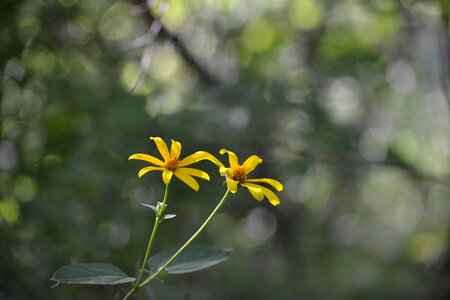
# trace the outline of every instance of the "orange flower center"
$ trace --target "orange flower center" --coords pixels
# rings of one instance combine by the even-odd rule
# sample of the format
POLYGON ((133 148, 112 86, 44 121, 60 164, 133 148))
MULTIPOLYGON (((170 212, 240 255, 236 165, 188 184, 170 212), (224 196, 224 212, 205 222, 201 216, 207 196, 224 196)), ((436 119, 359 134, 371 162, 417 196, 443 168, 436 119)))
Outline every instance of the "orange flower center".
POLYGON ((240 165, 237 165, 232 168, 233 179, 234 181, 238 181, 241 183, 245 182, 247 178, 247 175, 244 167, 240 165))
POLYGON ((179 165, 179 161, 178 158, 169 158, 165 163, 164 167, 165 167, 166 170, 174 171, 178 166, 179 165))

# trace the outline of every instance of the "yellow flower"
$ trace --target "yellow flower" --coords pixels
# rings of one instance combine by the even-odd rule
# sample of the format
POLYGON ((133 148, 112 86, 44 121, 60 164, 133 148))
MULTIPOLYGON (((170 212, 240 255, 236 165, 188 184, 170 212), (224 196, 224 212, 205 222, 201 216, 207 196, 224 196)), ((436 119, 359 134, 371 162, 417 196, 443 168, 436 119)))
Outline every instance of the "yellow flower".
POLYGON ((170 151, 170 153, 165 142, 159 137, 152 137, 149 139, 154 141, 164 161, 161 160, 151 155, 145 154, 134 154, 129 157, 129 160, 133 159, 146 161, 156 166, 148 166, 141 169, 138 174, 139 178, 148 172, 156 170, 158 171, 162 171, 162 177, 163 181, 167 186, 170 182, 173 174, 190 187, 196 191, 199 189, 199 185, 195 179, 192 176, 198 177, 209 181, 209 175, 205 172, 197 169, 185 167, 204 159, 209 159, 209 156, 205 155, 200 152, 190 155, 181 160, 179 158, 182 146, 179 142, 172 140, 170 151))
POLYGON ((280 201, 277 195, 269 189, 257 183, 265 183, 270 185, 278 191, 283 191, 283 185, 275 179, 265 178, 248 179, 247 175, 253 171, 258 164, 262 163, 262 159, 255 155, 253 155, 246 159, 241 166, 235 153, 221 148, 220 154, 228 153, 230 167, 226 168, 221 162, 209 153, 201 151, 204 158, 213 162, 220 167, 219 172, 226 177, 226 184, 231 193, 236 193, 239 185, 246 188, 256 200, 261 201, 266 197, 272 205, 277 206, 280 202, 280 201))

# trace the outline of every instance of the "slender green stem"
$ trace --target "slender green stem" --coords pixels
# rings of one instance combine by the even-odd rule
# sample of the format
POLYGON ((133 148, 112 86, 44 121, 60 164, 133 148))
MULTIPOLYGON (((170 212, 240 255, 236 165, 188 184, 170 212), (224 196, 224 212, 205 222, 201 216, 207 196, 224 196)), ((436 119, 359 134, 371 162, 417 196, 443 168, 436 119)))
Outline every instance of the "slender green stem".
POLYGON ((123 299, 124 300, 126 300, 130 298, 138 289, 137 290, 134 286, 126 295, 123 299))
POLYGON ((149 240, 146 252, 141 268, 140 273, 136 282, 136 285, 139 285, 141 279, 145 269, 146 269, 147 262, 150 256, 150 253, 153 242, 154 239, 160 223, 163 216, 163 213, 165 209, 168 193, 169 189, 169 185, 166 185, 166 187, 161 210, 156 215, 155 223, 150 237, 149 240))
POLYGON ((158 204, 156 212, 156 216, 154 226, 151 234, 149 240, 146 252, 137 280, 133 283, 133 287, 127 294, 123 299, 124 300, 128 299, 137 291, 141 288, 139 285, 147 264, 150 254, 153 242, 160 223, 161 223, 166 205, 168 194, 169 189, 169 185, 166 185, 165 193, 163 198, 162 207, 158 204))
POLYGON ((227 190, 223 197, 216 207, 205 221, 200 227, 182 247, 155 273, 153 274, 143 282, 140 284, 136 285, 137 288, 141 288, 152 281, 155 278, 172 263, 175 258, 190 245, 192 241, 196 239, 196 238, 203 230, 223 205, 228 197, 231 191, 227 190))

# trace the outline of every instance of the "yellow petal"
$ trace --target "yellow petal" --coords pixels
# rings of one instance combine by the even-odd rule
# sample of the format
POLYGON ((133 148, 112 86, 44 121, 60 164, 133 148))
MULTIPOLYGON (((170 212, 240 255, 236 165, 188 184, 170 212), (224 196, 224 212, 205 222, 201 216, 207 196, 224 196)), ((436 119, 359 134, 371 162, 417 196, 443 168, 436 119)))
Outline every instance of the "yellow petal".
POLYGON ((264 199, 264 195, 262 189, 259 187, 255 186, 251 184, 242 183, 241 185, 247 188, 252 195, 256 200, 261 201, 264 199))
POLYGON ((134 154, 129 157, 129 160, 133 159, 136 160, 141 160, 149 162, 158 166, 164 166, 164 162, 157 158, 153 156, 147 154, 143 154, 137 153, 139 154, 134 154))
POLYGON ((196 191, 200 190, 199 189, 199 185, 194 178, 187 174, 182 172, 182 170, 180 173, 180 169, 178 169, 174 172, 176 177, 177 177, 186 184, 190 187, 196 191))
POLYGON ((238 165, 238 159, 235 153, 231 151, 229 151, 225 149, 221 149, 220 152, 222 155, 226 153, 227 153, 229 157, 229 161, 230 167, 234 167, 234 166, 238 165))
POLYGON ((252 155, 244 162, 242 166, 244 167, 247 174, 248 174, 253 171, 258 164, 262 163, 262 159, 255 155, 252 155))
POLYGON ((198 177, 209 181, 210 179, 209 175, 205 172, 197 169, 191 168, 178 168, 177 170, 185 174, 192 176, 198 177))
POLYGON ((231 193, 236 193, 237 191, 237 187, 239 182, 238 181, 230 180, 232 179, 227 179, 226 181, 228 189, 229 189, 231 193))
POLYGON ((219 168, 224 166, 216 157, 209 153, 205 151, 198 151, 192 155, 196 156, 195 157, 196 159, 196 162, 203 160, 208 160, 212 162, 218 166, 219 168))
POLYGON ((187 166, 193 164, 197 162, 197 158, 196 158, 195 154, 193 154, 186 157, 180 161, 178 166, 181 167, 187 166))
POLYGON ((264 194, 272 205, 276 206, 280 204, 280 200, 276 194, 267 188, 261 186, 261 188, 264 194))
POLYGON ((167 185, 169 184, 173 175, 173 172, 169 170, 164 170, 162 174, 162 178, 164 183, 167 185))
POLYGON ((170 157, 169 152, 166 143, 159 137, 151 137, 150 139, 154 141, 160 153, 166 162, 170 157))
POLYGON ((280 201, 280 200, 276 194, 270 190, 269 189, 257 184, 251 183, 246 182, 245 184, 247 187, 250 186, 256 187, 262 190, 263 193, 266 198, 267 196, 267 198, 271 204, 275 206, 279 205, 280 201))
POLYGON ((279 191, 282 191, 283 189, 283 185, 278 181, 273 179, 267 178, 258 178, 256 179, 247 179, 246 182, 263 182, 269 184, 273 187, 279 191))
POLYGON ((233 176, 232 169, 230 168, 221 167, 219 170, 219 171, 222 176, 227 176, 225 177, 232 178, 233 176))
POLYGON ((172 142, 171 146, 170 153, 171 158, 179 158, 181 151, 182 148, 181 143, 177 142, 178 141, 171 140, 172 142))
POLYGON ((143 168, 139 171, 138 176, 139 178, 143 176, 145 174, 149 172, 154 170, 158 170, 161 171, 165 169, 162 167, 158 167, 150 166, 148 167, 143 168))

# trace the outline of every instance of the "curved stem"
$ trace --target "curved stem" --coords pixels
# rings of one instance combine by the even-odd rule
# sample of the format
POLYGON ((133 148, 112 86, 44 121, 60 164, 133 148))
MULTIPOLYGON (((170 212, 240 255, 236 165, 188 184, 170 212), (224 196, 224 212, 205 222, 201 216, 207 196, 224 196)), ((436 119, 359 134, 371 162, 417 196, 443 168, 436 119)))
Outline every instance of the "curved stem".
POLYGON ((183 251, 184 251, 186 247, 190 245, 191 243, 203 230, 226 201, 231 191, 227 190, 223 197, 216 207, 205 221, 200 227, 182 247, 155 273, 153 274, 143 282, 140 284, 136 285, 137 288, 141 288, 152 281, 155 278, 172 263, 175 258, 183 251))
POLYGON ((141 279, 146 268, 147 263, 150 256, 150 253, 154 239, 160 223, 161 223, 167 200, 169 188, 169 186, 167 183, 164 196, 162 206, 158 204, 156 212, 156 216, 154 226, 151 234, 149 240, 146 252, 137 280, 133 283, 133 287, 122 300, 126 300, 130 298, 136 291, 140 289, 139 282, 140 284, 141 279))

